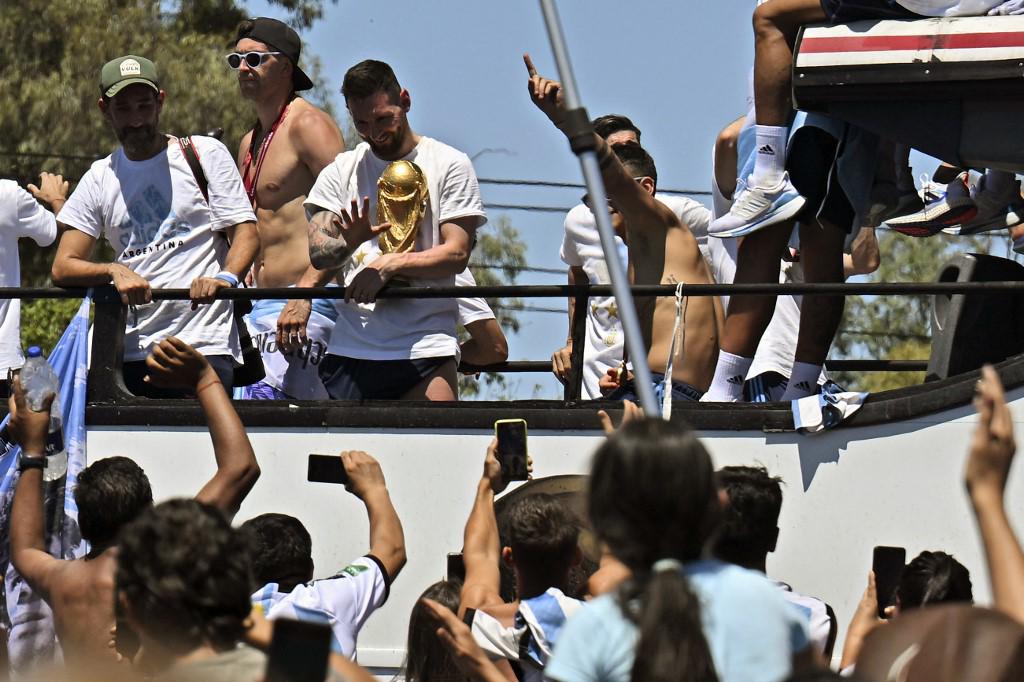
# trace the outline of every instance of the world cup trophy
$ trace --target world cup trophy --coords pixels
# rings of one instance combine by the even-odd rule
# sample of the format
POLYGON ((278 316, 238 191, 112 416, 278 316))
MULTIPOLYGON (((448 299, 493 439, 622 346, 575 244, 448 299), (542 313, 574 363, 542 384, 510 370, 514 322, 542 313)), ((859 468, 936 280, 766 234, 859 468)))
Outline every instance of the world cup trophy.
POLYGON ((382 253, 401 253, 413 250, 420 221, 424 214, 429 196, 429 192, 424 172, 414 163, 407 160, 399 160, 388 165, 378 180, 377 224, 390 223, 390 228, 378 235, 378 245, 382 253))

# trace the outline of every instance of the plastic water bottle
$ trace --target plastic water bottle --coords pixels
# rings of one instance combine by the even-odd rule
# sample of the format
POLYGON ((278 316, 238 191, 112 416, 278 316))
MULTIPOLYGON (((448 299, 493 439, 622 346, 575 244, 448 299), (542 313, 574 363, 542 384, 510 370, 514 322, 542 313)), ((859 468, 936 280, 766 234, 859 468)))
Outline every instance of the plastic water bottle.
POLYGON ((63 434, 62 416, 59 393, 60 383, 56 373, 43 357, 41 349, 35 345, 28 349, 26 361, 20 372, 20 381, 25 391, 29 408, 35 411, 41 411, 46 394, 53 393, 54 397, 50 411, 49 433, 45 450, 47 465, 43 472, 43 480, 52 481, 65 475, 67 468, 67 456, 63 434))

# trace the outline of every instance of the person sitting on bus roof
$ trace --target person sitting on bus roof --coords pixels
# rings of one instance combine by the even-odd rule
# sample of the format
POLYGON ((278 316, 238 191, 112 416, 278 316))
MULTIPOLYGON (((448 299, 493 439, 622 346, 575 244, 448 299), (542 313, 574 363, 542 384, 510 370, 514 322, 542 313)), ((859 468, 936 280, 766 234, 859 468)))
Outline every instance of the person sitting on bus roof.
MULTIPOLYGON (((713 283, 713 278, 692 234, 671 209, 655 199, 657 172, 653 159, 638 145, 610 146, 595 134, 613 227, 627 245, 634 284, 665 285, 713 283)), ((686 303, 684 343, 674 344, 677 305, 673 295, 657 298, 636 298, 636 305, 648 360, 656 390, 661 390, 665 371, 672 365, 672 394, 677 400, 697 401, 710 386, 718 351, 719 334, 723 315, 720 299, 714 296, 693 297, 686 303), (668 357, 674 346, 674 357, 668 357)), ((564 124, 566 111, 559 82, 540 77, 527 54, 525 60, 529 76, 528 89, 533 103, 560 129, 564 124)), ((615 378, 619 385, 608 397, 615 399, 636 399, 635 385, 620 372, 615 378)))
MULTIPOLYGON (((102 666, 115 663, 113 650, 108 647, 109 633, 114 624, 114 576, 118 534, 124 526, 153 504, 150 483, 144 471, 129 457, 117 456, 97 460, 79 473, 74 493, 82 538, 89 543, 89 551, 82 559, 64 560, 51 556, 44 548, 42 454, 49 429, 49 404, 39 413, 29 409, 19 380, 14 380, 14 396, 8 401, 11 415, 10 430, 21 446, 20 475, 12 506, 10 537, 12 564, 32 589, 50 605, 66 663, 102 666)), ((231 519, 261 474, 246 432, 226 392, 221 387, 217 373, 202 354, 173 336, 157 344, 147 361, 150 380, 157 385, 187 390, 196 394, 208 425, 218 469, 196 495, 196 499, 220 510, 231 519)))
POLYGON ((515 665, 524 680, 542 680, 544 666, 557 642, 558 634, 565 622, 583 604, 568 596, 571 569, 580 563, 582 555, 578 546, 579 524, 568 509, 553 495, 535 494, 517 501, 508 513, 508 546, 502 548, 494 508, 494 497, 506 487, 496 455, 497 440, 493 440, 487 450, 482 477, 478 483, 472 510, 465 526, 463 552, 465 572, 458 613, 470 626, 475 639, 501 667, 515 665), (517 600, 506 604, 500 593, 500 565, 502 560, 514 570, 517 600))
POLYGON ((249 625, 251 609, 248 596, 252 581, 249 550, 244 533, 234 528, 218 508, 195 500, 173 499, 146 510, 125 527, 121 535, 116 572, 118 605, 124 614, 124 624, 137 633, 141 646, 141 666, 151 679, 162 682, 184 682, 194 680, 223 680, 233 682, 257 682, 266 678, 267 655, 242 643, 249 625))
POLYGON ((753 17, 755 40, 754 89, 756 118, 755 163, 751 173, 742 177, 743 183, 728 214, 718 217, 709 228, 709 235, 741 236, 793 218, 802 208, 806 200, 787 172, 787 143, 792 112, 791 83, 792 50, 798 31, 803 25, 826 22, 836 24, 866 19, 904 19, 981 14, 1000 4, 1001 0, 801 0, 768 0, 758 4, 753 17))
MULTIPOLYGON (((29 185, 28 189, 32 194, 20 188, 16 182, 9 180, 0 180, 0 287, 16 287, 21 285, 19 252, 17 242, 21 238, 30 238, 43 248, 52 244, 57 235, 57 225, 53 214, 38 203, 32 196, 49 204, 53 211, 59 212, 64 203, 69 184, 61 176, 43 172, 40 176, 39 186, 29 185)), ((2 299, 0 303, 0 377, 6 377, 8 368, 19 369, 24 363, 20 342, 20 319, 21 299, 2 299)), ((0 383, 0 398, 8 398, 8 389, 6 383, 0 383)))
MULTIPOLYGON (((712 553, 717 558, 765 574, 767 555, 776 550, 779 532, 778 522, 783 500, 781 478, 770 476, 764 467, 726 466, 716 472, 717 485, 729 498, 724 508, 722 524, 713 544, 712 553)), ((780 588, 785 599, 794 605, 806 618, 812 644, 825 661, 830 661, 837 634, 837 621, 833 609, 822 600, 797 593, 788 584, 775 580, 771 581, 780 588)))
POLYGON ((304 203, 310 222, 310 262, 318 269, 342 269, 339 279, 346 288, 327 353, 318 368, 330 398, 337 400, 387 399, 456 400, 456 303, 450 298, 376 300, 381 289, 394 279, 416 286, 454 286, 456 274, 466 269, 477 229, 486 222, 476 174, 467 155, 441 142, 414 132, 407 118, 413 101, 387 63, 367 59, 347 70, 341 89, 362 144, 340 155, 322 171, 304 203), (395 173, 394 187, 403 179, 402 199, 386 197, 379 182, 389 168, 395 173), (370 225, 372 214, 389 218, 378 225, 370 225))
MULTIPOLYGON (((586 312, 586 327, 584 339, 582 397, 589 399, 602 398, 600 380, 612 369, 619 367, 623 359, 624 337, 614 296, 590 297, 586 312)), ((608 269, 593 214, 587 206, 581 203, 570 210, 564 219, 564 236, 559 256, 568 266, 568 284, 609 284, 608 269)), ((654 197, 673 210, 681 222, 689 228, 710 267, 716 250, 721 248, 717 242, 708 243, 707 228, 711 215, 706 207, 690 198, 658 193, 654 197)), ((594 131, 612 147, 624 144, 640 144, 641 131, 627 116, 610 114, 593 119, 594 131)), ((568 381, 571 365, 572 343, 572 323, 575 307, 575 298, 569 298, 569 328, 566 345, 551 356, 553 373, 563 381, 568 381)), ((627 266, 627 248, 621 237, 616 234, 615 243, 625 270, 627 266)))
POLYGON ((401 522, 393 506, 379 462, 363 451, 344 451, 339 455, 347 476, 346 488, 364 503, 369 520, 370 542, 369 551, 329 577, 313 580, 312 538, 300 520, 284 514, 267 513, 248 520, 242 526, 252 544, 252 562, 254 577, 260 589, 251 596, 252 603, 260 608, 269 619, 287 618, 328 622, 332 629, 332 651, 350 657, 355 656, 358 633, 371 614, 386 602, 391 586, 406 562, 405 540, 401 522))

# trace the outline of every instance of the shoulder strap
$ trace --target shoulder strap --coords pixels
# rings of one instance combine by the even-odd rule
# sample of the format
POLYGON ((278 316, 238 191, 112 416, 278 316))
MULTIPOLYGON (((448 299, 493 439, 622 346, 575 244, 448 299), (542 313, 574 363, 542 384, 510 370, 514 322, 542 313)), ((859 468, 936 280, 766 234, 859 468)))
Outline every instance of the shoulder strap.
POLYGON ((199 158, 198 153, 190 136, 176 138, 183 155, 190 168, 202 194, 208 205, 209 203, 209 183, 199 158))

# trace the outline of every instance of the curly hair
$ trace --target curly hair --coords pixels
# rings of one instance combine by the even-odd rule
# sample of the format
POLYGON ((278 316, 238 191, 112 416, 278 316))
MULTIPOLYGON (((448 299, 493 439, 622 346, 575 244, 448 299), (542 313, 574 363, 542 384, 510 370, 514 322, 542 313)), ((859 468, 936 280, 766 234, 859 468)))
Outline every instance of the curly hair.
POLYGON ((250 542, 253 574, 258 585, 277 583, 279 592, 291 592, 296 586, 311 581, 313 576, 312 543, 310 534, 300 520, 294 517, 277 513, 266 513, 246 521, 240 528, 250 542))
POLYGON ((231 649, 240 641, 245 629, 243 624, 250 614, 250 596, 254 587, 251 575, 248 548, 243 535, 232 527, 224 515, 217 508, 189 499, 175 499, 163 503, 145 512, 122 530, 118 560, 117 586, 144 633, 178 655, 185 654, 206 643, 219 651, 231 649))
POLYGON ((727 466, 718 471, 716 475, 719 488, 728 494, 729 503, 724 512, 723 522, 714 543, 714 554, 720 559, 743 566, 750 567, 764 560, 767 554, 775 549, 778 533, 778 524, 783 498, 780 478, 771 476, 764 466, 727 466))

